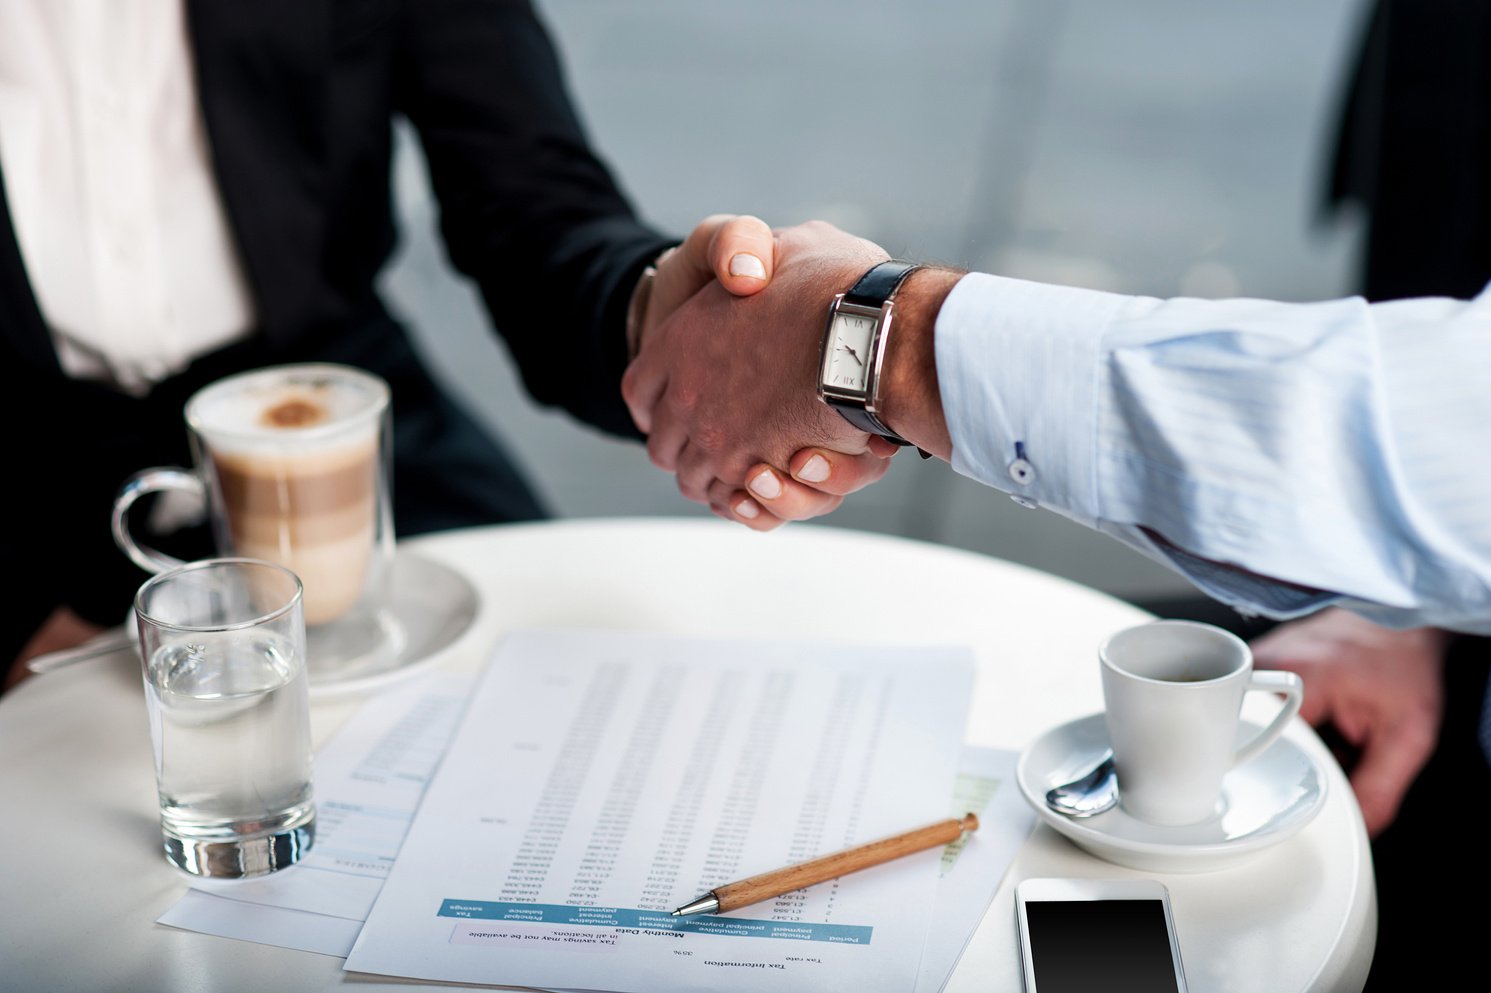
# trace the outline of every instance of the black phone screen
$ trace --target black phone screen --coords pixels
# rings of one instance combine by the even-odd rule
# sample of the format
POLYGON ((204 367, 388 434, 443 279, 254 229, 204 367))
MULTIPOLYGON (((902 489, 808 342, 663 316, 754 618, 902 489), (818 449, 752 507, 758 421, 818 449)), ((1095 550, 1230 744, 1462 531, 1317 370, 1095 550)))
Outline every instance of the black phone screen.
POLYGON ((1118 899, 1083 901, 1029 901, 1025 906, 1037 993, 1176 993, 1177 988, 1163 904, 1157 899, 1118 899))

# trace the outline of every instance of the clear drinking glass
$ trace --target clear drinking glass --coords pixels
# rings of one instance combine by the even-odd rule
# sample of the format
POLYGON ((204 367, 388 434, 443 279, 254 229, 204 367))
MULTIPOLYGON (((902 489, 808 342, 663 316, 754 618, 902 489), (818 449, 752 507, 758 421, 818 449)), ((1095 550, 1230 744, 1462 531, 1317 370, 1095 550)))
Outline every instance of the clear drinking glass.
POLYGON ((298 861, 313 843, 315 814, 311 774, 312 758, 301 581, 283 566, 253 559, 223 558, 192 563, 157 575, 140 587, 135 604, 158 787, 166 860, 189 873, 218 878, 262 875, 298 861))

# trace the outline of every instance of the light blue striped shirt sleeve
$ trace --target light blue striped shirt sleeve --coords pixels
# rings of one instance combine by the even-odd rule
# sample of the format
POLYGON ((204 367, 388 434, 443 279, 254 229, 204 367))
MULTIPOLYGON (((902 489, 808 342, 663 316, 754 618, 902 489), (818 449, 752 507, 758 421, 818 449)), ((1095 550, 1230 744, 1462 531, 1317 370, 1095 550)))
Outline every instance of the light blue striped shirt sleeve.
POLYGON ((1491 634, 1491 461, 1482 443, 1491 439, 1491 288, 1473 301, 1428 298, 1370 305, 1358 297, 1303 305, 1250 299, 1211 300, 1132 297, 971 273, 959 282, 943 305, 936 326, 937 369, 957 471, 1113 536, 1179 571, 1209 594, 1242 610, 1287 619, 1335 602, 1390 626, 1428 625, 1491 634))

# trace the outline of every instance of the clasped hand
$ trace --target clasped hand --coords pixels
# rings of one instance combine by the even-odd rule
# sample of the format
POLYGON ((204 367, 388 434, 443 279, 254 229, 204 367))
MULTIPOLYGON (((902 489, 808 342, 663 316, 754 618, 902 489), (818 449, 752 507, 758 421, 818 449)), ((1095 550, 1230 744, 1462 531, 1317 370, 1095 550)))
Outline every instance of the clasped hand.
POLYGON ((681 494, 709 505, 716 515, 762 530, 833 511, 847 494, 882 477, 897 446, 859 430, 818 399, 816 388, 822 334, 831 300, 887 255, 880 247, 819 221, 773 231, 756 218, 716 216, 703 221, 679 250, 663 259, 642 325, 638 350, 622 381, 622 393, 655 466, 675 474, 681 494))

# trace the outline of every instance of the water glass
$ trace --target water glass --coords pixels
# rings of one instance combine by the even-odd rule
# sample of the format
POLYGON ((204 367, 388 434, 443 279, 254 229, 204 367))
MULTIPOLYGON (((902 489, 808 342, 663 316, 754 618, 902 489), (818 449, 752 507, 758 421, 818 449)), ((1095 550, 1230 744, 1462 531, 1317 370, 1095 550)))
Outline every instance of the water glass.
POLYGON ((281 566, 253 559, 227 558, 198 561, 162 573, 145 582, 136 596, 135 607, 158 786, 160 816, 167 861, 193 875, 234 878, 262 875, 298 861, 313 842, 315 821, 302 585, 296 574, 281 566))

